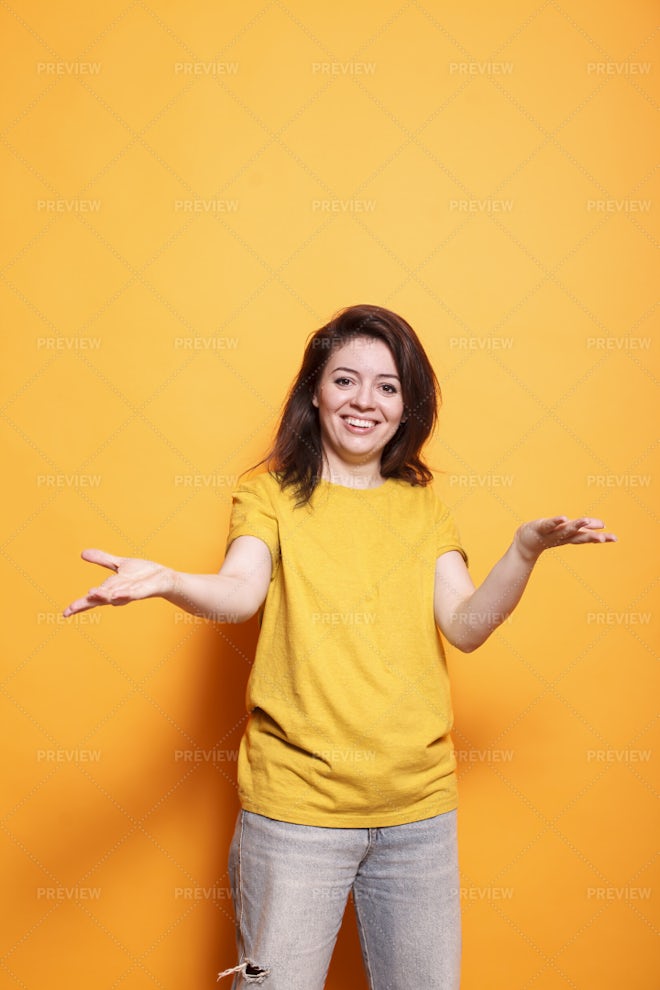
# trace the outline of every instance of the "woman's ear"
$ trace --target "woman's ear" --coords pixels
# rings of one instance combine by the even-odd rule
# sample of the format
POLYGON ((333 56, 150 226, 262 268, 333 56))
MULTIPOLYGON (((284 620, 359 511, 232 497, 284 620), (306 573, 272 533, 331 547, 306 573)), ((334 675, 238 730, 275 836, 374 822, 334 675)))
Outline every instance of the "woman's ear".
POLYGON ((318 408, 319 404, 316 392, 314 392, 312 398, 312 403, 314 406, 318 408))

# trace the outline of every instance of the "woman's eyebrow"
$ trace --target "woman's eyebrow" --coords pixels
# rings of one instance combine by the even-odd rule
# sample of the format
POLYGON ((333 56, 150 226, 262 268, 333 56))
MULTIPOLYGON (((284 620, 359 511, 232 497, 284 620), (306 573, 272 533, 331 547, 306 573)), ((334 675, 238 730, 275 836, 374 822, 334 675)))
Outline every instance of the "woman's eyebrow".
MULTIPOLYGON (((342 370, 347 371, 353 374, 359 375, 359 372, 357 370, 341 366, 340 366, 332 370, 331 374, 335 373, 342 370)), ((391 373, 380 373, 375 377, 382 377, 395 378, 399 381, 399 376, 395 374, 391 373)))

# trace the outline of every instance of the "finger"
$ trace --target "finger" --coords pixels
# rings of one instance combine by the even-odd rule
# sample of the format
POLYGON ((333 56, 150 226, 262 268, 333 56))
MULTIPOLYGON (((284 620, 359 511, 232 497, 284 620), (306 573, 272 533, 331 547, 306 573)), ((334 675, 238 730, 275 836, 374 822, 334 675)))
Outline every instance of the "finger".
POLYGON ((541 521, 542 527, 548 533, 567 523, 569 520, 567 516, 564 515, 560 516, 550 517, 541 521))
POLYGON ((104 585, 97 588, 90 589, 87 595, 75 601, 66 607, 63 612, 63 616, 66 617, 104 605, 124 605, 132 600, 131 596, 120 589, 108 589, 104 585))
POLYGON ((571 520, 566 516, 556 516, 545 521, 550 525, 551 523, 555 528, 561 526, 565 525, 567 529, 574 529, 577 531, 582 528, 597 529, 603 529, 605 524, 602 520, 591 517, 581 517, 571 520))
POLYGON ((583 530, 588 520, 582 518, 570 520, 564 525, 562 535, 567 536, 575 536, 583 530))
POLYGON ((566 519, 561 526, 562 536, 574 535, 585 530, 596 530, 604 528, 604 523, 600 520, 587 517, 581 517, 571 520, 566 519))
POLYGON ((81 556, 86 561, 98 564, 116 572, 123 559, 124 558, 110 554, 98 549, 91 548, 82 551, 81 556))
POLYGON ((564 528, 568 522, 568 517, 564 516, 556 516, 537 520, 533 525, 536 530, 537 537, 541 539, 545 539, 558 533, 564 533, 564 528))
POLYGON ((74 614, 88 610, 95 607, 100 603, 96 602, 90 602, 87 596, 86 596, 73 602, 64 609, 63 614, 64 617, 69 617, 74 614))
POLYGON ((86 596, 88 600, 97 604, 107 604, 111 605, 127 603, 133 596, 131 593, 131 586, 121 579, 112 577, 106 580, 102 585, 90 589, 86 596))
POLYGON ((594 543, 617 542, 617 536, 612 533, 595 533, 591 531, 581 530, 571 542, 580 543, 594 543))
POLYGON ((553 517, 548 523, 553 523, 556 525, 546 527, 544 535, 546 539, 550 541, 553 546, 560 546, 567 543, 576 542, 579 538, 581 533, 585 533, 583 526, 585 519, 570 520, 565 516, 563 517, 553 517))

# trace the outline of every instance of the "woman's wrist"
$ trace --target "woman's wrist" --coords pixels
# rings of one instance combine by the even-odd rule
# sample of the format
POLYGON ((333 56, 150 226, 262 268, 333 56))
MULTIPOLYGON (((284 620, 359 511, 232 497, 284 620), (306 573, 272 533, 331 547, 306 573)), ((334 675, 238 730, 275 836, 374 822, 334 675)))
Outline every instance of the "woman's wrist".
POLYGON ((527 567, 533 567, 538 560, 544 548, 540 541, 538 541, 538 546, 534 547, 530 545, 529 541, 525 536, 527 524, 523 524, 515 532, 512 546, 527 567))

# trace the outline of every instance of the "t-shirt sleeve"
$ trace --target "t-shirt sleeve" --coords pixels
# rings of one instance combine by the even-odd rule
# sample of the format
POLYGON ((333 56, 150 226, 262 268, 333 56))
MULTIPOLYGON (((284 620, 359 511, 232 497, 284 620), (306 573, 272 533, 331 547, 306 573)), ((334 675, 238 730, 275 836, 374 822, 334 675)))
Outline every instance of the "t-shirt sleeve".
POLYGON ((279 563, 280 555, 279 526, 276 512, 265 483, 257 479, 241 483, 232 494, 232 506, 225 552, 229 550, 231 544, 238 536, 247 535, 259 538, 265 542, 270 552, 272 561, 272 578, 275 574, 279 563))
POLYGON ((436 557, 450 550, 456 550, 461 553, 467 566, 468 562, 468 556, 462 544, 458 528, 449 507, 436 497, 435 502, 435 527, 436 557))

